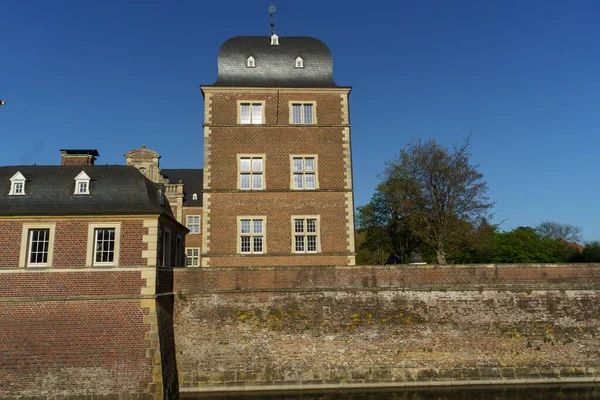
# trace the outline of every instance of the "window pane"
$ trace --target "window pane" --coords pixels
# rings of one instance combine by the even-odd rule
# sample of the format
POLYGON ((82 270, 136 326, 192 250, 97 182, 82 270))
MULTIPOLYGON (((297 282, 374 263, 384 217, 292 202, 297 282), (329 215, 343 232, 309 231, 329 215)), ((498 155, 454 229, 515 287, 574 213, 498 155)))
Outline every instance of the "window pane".
POLYGON ((251 122, 250 119, 250 104, 241 104, 240 109, 240 114, 241 112, 240 118, 240 122, 243 124, 248 124, 251 122))
POLYGON ((255 189, 262 189, 263 185, 262 184, 262 174, 254 174, 253 177, 253 181, 252 188, 255 189))
POLYGON ((193 219, 193 223, 197 225, 199 224, 199 218, 201 217, 197 216, 194 216, 193 219))
POLYGON ((307 232, 312 233, 316 233, 316 219, 308 219, 307 222, 307 232))
POLYGON ((251 160, 248 158, 242 158, 240 161, 240 170, 244 172, 250 172, 251 170, 250 165, 251 167, 251 160))
POLYGON ((301 158, 294 158, 293 161, 293 171, 297 171, 296 172, 304 170, 303 169, 303 159, 301 158))
POLYGON ((250 174, 244 174, 242 175, 241 176, 241 189, 250 189, 250 174))
POLYGON ((294 189, 302 189, 303 187, 303 175, 301 174, 294 174, 293 179, 294 189))
POLYGON ((198 257, 199 255, 199 249, 193 249, 193 256, 198 257))
POLYGON ((262 253, 263 246, 262 245, 262 237, 254 237, 253 250, 253 252, 258 253, 262 253))
POLYGON ((298 252, 303 252, 304 250, 304 236, 295 236, 295 251, 298 252))
POLYGON ((315 189, 315 176, 311 174, 307 174, 305 177, 306 187, 306 189, 315 189))
POLYGON ((194 265, 191 263, 193 263, 192 258, 188 257, 186 259, 186 266, 190 266, 194 265))
POLYGON ((243 234, 250 234, 250 220, 241 220, 241 228, 240 232, 243 234))
POLYGON ((262 172, 263 168, 262 158, 255 158, 253 159, 252 160, 252 170, 258 172, 262 172))
POLYGON ((261 220, 255 220, 253 221, 254 225, 253 229, 254 227, 253 233, 256 234, 262 234, 263 232, 263 221, 261 220))
POLYGON ((314 158, 307 158, 304 160, 305 164, 305 171, 315 171, 315 162, 314 158))
POLYGON ((249 253, 250 251, 250 237, 246 236, 245 237, 241 237, 241 244, 240 249, 242 253, 249 253))
POLYGON ((252 123, 255 124, 261 124, 262 122, 262 104, 253 104, 252 107, 252 123))
POLYGON ((307 124, 312 124, 313 122, 313 108, 312 104, 305 104, 304 107, 304 123, 307 124))
POLYGON ((317 245, 316 236, 307 236, 307 251, 310 252, 316 252, 317 250, 317 245))
POLYGON ((304 231, 304 220, 300 219, 296 219, 295 221, 294 219, 294 231, 297 233, 303 233, 304 231))
POLYGON ((295 124, 300 124, 302 123, 301 114, 301 105, 299 104, 293 104, 292 107, 292 123, 295 124))

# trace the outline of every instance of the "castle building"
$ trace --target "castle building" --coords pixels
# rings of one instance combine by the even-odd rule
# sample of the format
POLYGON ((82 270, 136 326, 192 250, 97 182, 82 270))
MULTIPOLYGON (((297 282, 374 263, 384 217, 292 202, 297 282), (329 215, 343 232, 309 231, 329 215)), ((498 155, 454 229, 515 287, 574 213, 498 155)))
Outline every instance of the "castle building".
POLYGON ((309 37, 279 37, 274 35, 261 37, 241 36, 231 38, 222 45, 218 57, 218 78, 214 84, 201 86, 204 99, 204 152, 201 265, 213 267, 330 265, 354 265, 354 232, 352 171, 348 98, 351 88, 336 85, 332 75, 332 57, 329 49, 322 41, 309 37))
POLYGON ((164 192, 164 186, 145 178, 131 166, 107 165, 93 165, 98 154, 97 150, 62 150, 61 166, 10 166, 0 167, 0 177, 4 193, 0 195, 0 246, 3 252, 0 261, 0 268, 29 267, 50 268, 97 267, 155 267, 159 266, 176 267, 183 265, 186 228, 176 220, 164 192))
POLYGON ((186 238, 186 266, 223 267, 260 266, 349 265, 355 264, 352 172, 348 99, 351 88, 338 86, 332 78, 332 55, 325 43, 310 37, 279 37, 275 34, 270 37, 235 36, 223 43, 218 56, 218 78, 214 84, 201 86, 204 99, 204 169, 159 169, 159 154, 143 146, 125 154, 127 164, 136 167, 151 180, 166 185, 166 193, 176 219, 190 230, 186 238))

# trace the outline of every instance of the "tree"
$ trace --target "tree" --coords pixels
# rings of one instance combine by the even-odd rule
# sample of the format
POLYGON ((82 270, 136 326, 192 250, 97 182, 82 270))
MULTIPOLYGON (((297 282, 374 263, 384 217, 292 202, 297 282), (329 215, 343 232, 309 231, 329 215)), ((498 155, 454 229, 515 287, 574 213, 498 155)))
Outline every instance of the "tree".
POLYGON ((535 231, 543 238, 547 238, 555 240, 563 240, 569 242, 579 242, 582 240, 581 235, 582 228, 566 223, 561 223, 553 221, 544 221, 535 227, 535 231))
POLYGON ((473 226, 477 226, 493 204, 486 195, 488 185, 482 180, 483 176, 477 169, 477 165, 470 164, 470 136, 459 146, 455 146, 450 150, 440 145, 434 140, 425 141, 420 140, 409 142, 406 148, 401 150, 398 158, 387 163, 383 183, 396 191, 395 195, 403 200, 402 217, 406 219, 412 232, 418 233, 420 240, 434 250, 438 264, 446 264, 446 255, 455 249, 456 244, 464 242, 464 236, 469 234, 473 226))
POLYGON ((402 263, 408 262, 411 252, 415 251, 419 244, 419 240, 413 231, 410 221, 411 217, 406 209, 407 202, 405 189, 397 186, 399 182, 395 181, 387 181, 379 184, 370 202, 364 206, 358 207, 357 222, 359 233, 364 234, 364 239, 361 244, 361 249, 367 249, 372 254, 376 256, 376 261, 381 264, 391 260, 402 263))
POLYGON ((493 250, 492 262, 497 263, 560 263, 572 261, 574 256, 580 253, 580 250, 564 240, 560 239, 554 239, 540 236, 535 229, 528 227, 519 227, 507 232, 498 233, 495 238, 495 244, 493 250))

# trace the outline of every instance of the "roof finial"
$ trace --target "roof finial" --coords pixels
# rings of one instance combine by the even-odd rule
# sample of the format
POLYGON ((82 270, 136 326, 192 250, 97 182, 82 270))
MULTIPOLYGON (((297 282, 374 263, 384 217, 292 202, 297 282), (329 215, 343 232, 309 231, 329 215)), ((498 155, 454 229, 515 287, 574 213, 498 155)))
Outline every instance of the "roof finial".
POLYGON ((271 30, 271 35, 274 35, 275 33, 275 25, 274 14, 276 10, 275 4, 271 3, 268 10, 270 15, 271 23, 270 22, 271 30))

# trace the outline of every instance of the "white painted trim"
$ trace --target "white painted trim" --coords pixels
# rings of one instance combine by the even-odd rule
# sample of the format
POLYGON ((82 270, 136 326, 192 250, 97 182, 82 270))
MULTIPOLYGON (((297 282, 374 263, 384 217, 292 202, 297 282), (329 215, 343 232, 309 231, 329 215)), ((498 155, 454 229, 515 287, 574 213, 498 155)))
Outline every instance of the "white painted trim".
POLYGON ((88 228, 88 239, 86 261, 86 266, 90 267, 95 266, 107 266, 111 265, 118 266, 119 262, 121 240, 120 234, 121 226, 120 222, 109 222, 105 223, 89 223, 88 228), (94 263, 95 249, 95 229, 110 228, 115 229, 115 244, 113 262, 111 263, 100 263, 98 264, 94 263))

